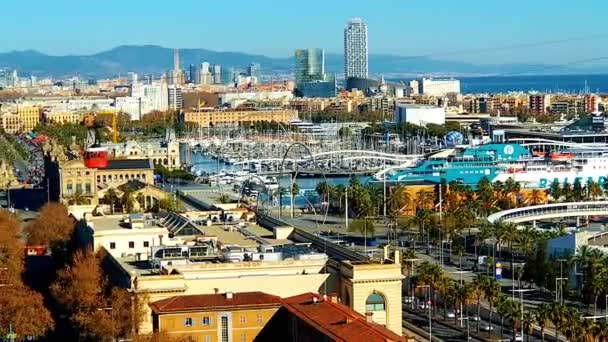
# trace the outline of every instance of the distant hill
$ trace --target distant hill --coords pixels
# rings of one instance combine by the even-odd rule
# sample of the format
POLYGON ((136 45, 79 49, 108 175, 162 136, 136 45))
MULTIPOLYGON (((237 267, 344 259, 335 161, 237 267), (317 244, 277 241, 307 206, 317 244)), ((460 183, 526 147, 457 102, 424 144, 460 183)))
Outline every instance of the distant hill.
MULTIPOLYGON (((85 77, 110 77, 131 71, 143 74, 159 74, 173 67, 173 49, 150 45, 140 46, 129 45, 90 55, 77 55, 55 56, 47 55, 34 50, 18 51, 0 53, 0 67, 16 68, 21 75, 53 76, 57 77, 79 75, 85 77)), ((554 73, 601 72, 596 69, 557 69, 549 65, 527 64, 479 65, 463 62, 439 60, 426 57, 408 57, 389 55, 379 55, 371 54, 370 59, 370 74, 415 75, 427 74, 444 75, 473 75, 496 74, 546 73, 551 69, 554 73)), ((261 63, 263 72, 288 73, 293 70, 293 57, 276 58, 237 52, 221 52, 202 49, 180 49, 181 67, 187 69, 188 64, 199 64, 205 61, 219 64, 223 67, 235 67, 243 70, 251 62, 261 63)), ((343 69, 343 56, 339 54, 326 54, 326 71, 340 73, 343 69)))

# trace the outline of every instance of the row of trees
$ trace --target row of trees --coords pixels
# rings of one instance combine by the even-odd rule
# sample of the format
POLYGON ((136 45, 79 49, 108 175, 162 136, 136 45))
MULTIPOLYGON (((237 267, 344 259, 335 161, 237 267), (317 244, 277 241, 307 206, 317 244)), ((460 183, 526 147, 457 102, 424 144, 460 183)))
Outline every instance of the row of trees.
MULTIPOLYGON (((482 302, 488 303, 490 311, 489 321, 493 321, 492 314, 495 309, 501 319, 501 327, 508 323, 511 328, 513 336, 523 328, 525 334, 532 334, 535 326, 540 327, 541 335, 544 342, 545 331, 548 326, 554 328, 557 333, 566 337, 568 341, 574 341, 589 342, 598 340, 602 341, 608 339, 608 322, 601 320, 596 321, 584 318, 579 310, 556 302, 548 304, 542 304, 534 308, 526 308, 522 319, 520 302, 502 294, 500 285, 493 277, 478 275, 470 282, 459 282, 451 279, 435 264, 424 262, 416 266, 416 275, 411 277, 412 289, 428 286, 431 298, 432 309, 437 311, 439 302, 443 305, 444 318, 448 317, 446 312, 451 308, 455 310, 461 308, 469 315, 469 307, 475 304, 478 318, 480 315, 482 302)), ((412 256, 405 252, 403 264, 405 268, 410 267, 408 261, 412 256)), ((454 325, 457 321, 457 315, 454 315, 454 325)), ((404 271, 411 274, 412 269, 404 271)), ((476 328, 479 333, 479 321, 476 328)), ((418 291, 419 295, 424 293, 418 291)), ((493 331, 488 331, 489 335, 493 331)))

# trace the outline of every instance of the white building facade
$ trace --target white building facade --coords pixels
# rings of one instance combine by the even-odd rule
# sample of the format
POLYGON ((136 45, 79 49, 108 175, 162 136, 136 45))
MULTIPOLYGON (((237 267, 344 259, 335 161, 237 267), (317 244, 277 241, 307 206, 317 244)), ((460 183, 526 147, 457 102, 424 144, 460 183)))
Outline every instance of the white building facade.
POLYGON ((421 126, 426 126, 428 123, 441 125, 445 124, 445 118, 446 114, 444 108, 435 106, 414 104, 406 104, 400 103, 396 105, 394 115, 394 121, 398 123, 409 123, 421 126))
POLYGON ((442 79, 422 78, 418 83, 419 87, 419 91, 421 94, 433 96, 444 96, 450 93, 460 93, 460 81, 456 79, 442 79))
POLYGON ((367 26, 360 18, 353 18, 348 22, 344 31, 344 47, 345 69, 345 78, 368 78, 368 49, 367 26))

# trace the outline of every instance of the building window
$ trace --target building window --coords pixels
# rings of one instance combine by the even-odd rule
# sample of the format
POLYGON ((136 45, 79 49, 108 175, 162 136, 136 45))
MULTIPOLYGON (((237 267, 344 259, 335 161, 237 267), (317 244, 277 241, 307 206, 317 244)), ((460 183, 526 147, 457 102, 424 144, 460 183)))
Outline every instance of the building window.
POLYGON ((143 247, 149 247, 149 242, 148 241, 144 241, 143 243, 143 247))
POLYGON ((91 184, 89 183, 85 183, 85 192, 86 194, 90 194, 91 192, 91 184))
POLYGON ((243 324, 247 322, 246 316, 245 315, 241 315, 240 318, 240 323, 243 324))
POLYGON ((211 320, 210 317, 203 317, 201 321, 201 325, 205 326, 209 326, 211 324, 211 320))
POLYGON ((116 247, 116 243, 114 242, 110 242, 110 249, 115 249, 116 247))
POLYGON ((203 336, 203 342, 211 342, 211 337, 207 335, 203 336))
POLYGON ((189 327, 193 326, 192 325, 192 318, 188 317, 189 318, 185 318, 184 325, 184 326, 189 327))
POLYGON ((133 241, 129 241, 128 245, 130 249, 131 248, 134 248, 135 246, 134 242, 133 241))
POLYGON ((260 323, 263 322, 263 315, 261 314, 257 314, 256 320, 260 323))
POLYGON ((373 293, 367 298, 366 303, 366 311, 385 311, 385 300, 383 296, 377 293, 373 293))
POLYGON ((221 342, 229 342, 228 320, 228 317, 224 317, 226 316, 222 317, 221 318, 221 342))
POLYGON ((243 342, 247 342, 247 337, 246 333, 241 333, 240 337, 240 341, 243 342))

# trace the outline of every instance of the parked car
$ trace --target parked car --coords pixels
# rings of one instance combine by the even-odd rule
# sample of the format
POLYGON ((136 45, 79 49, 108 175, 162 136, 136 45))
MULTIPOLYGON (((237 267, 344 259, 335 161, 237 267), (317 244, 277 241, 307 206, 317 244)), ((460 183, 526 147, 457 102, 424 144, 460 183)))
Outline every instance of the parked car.
POLYGON ((489 324, 485 323, 487 324, 482 324, 480 327, 481 330, 486 331, 492 331, 494 330, 494 326, 490 324, 489 324))

